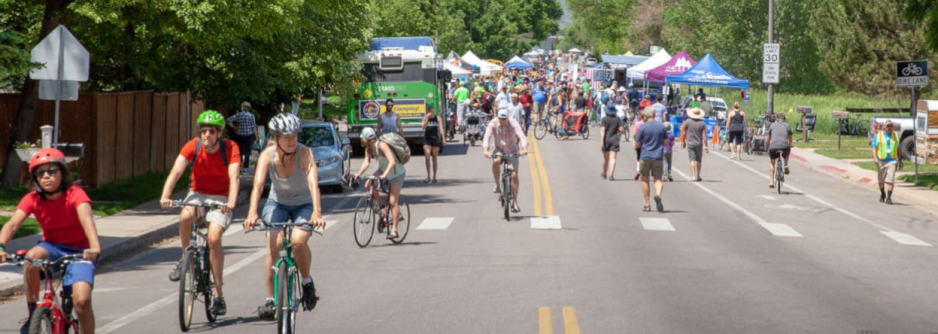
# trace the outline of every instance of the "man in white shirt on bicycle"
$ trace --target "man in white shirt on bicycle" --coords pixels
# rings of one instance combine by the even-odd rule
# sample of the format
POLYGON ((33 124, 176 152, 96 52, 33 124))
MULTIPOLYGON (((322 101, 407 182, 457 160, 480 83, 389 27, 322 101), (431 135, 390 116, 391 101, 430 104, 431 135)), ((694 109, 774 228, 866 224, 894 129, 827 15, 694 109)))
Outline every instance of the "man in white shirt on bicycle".
POLYGON ((491 121, 487 126, 482 144, 484 154, 486 158, 491 159, 496 156, 493 161, 492 166, 493 177, 496 185, 493 193, 500 193, 499 183, 501 159, 508 159, 508 169, 511 173, 512 190, 515 195, 513 199, 512 210, 515 213, 521 212, 517 202, 519 195, 519 179, 517 174, 519 163, 518 157, 510 157, 510 156, 519 154, 519 143, 520 145, 520 156, 527 156, 527 144, 522 128, 515 120, 510 118, 508 110, 502 109, 498 111, 498 118, 491 121), (490 152, 490 140, 494 140, 494 149, 490 152))

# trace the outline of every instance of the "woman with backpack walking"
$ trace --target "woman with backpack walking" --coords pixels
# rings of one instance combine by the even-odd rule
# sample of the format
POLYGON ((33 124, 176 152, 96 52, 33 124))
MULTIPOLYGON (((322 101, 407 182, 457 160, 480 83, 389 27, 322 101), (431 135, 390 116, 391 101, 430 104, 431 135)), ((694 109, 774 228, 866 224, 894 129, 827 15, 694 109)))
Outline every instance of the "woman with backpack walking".
MULTIPOLYGON (((381 183, 389 186, 389 197, 388 202, 391 207, 393 223, 388 239, 398 238, 398 224, 401 217, 398 202, 404 183, 406 172, 404 165, 409 159, 409 150, 403 137, 394 132, 384 134, 379 138, 371 127, 365 127, 361 133, 361 143, 364 148, 364 161, 359 171, 353 176, 358 179, 370 166, 372 159, 378 159, 378 168, 373 175, 382 179, 381 183)), ((379 190, 372 181, 368 180, 365 185, 366 189, 370 190, 375 201, 382 203, 379 190)))

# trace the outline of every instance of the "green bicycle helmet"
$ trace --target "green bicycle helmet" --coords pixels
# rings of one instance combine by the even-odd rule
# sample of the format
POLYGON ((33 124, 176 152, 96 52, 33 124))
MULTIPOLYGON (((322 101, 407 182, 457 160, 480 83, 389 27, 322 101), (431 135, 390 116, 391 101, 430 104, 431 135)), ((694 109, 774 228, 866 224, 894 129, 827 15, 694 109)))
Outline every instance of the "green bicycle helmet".
POLYGON ((225 125, 225 119, 221 114, 216 111, 212 110, 206 110, 200 114, 196 122, 200 125, 209 125, 214 126, 220 129, 224 129, 225 125))

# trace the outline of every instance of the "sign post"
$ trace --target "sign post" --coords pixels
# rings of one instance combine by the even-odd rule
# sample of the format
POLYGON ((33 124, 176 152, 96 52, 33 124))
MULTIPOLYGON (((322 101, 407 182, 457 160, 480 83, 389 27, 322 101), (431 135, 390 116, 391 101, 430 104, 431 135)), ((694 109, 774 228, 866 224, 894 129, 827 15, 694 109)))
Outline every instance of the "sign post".
MULTIPOLYGON (((913 121, 917 122, 918 118, 915 111, 916 104, 915 97, 915 87, 928 85, 928 60, 922 60, 918 61, 896 61, 896 67, 897 87, 910 87, 911 91, 911 104, 910 113, 913 118, 913 121)), ((915 173, 915 181, 918 182, 918 169, 917 167, 920 162, 915 148, 913 147, 912 153, 913 157, 915 173)), ((917 132, 918 124, 913 124, 913 136, 917 136, 917 132)))
POLYGON ((78 82, 87 82, 90 63, 90 54, 70 32, 66 27, 61 25, 50 33, 31 50, 31 61, 44 64, 44 68, 34 69, 29 73, 31 79, 40 81, 40 98, 46 100, 55 100, 55 121, 52 142, 58 144, 60 100, 75 101, 78 97, 78 82))

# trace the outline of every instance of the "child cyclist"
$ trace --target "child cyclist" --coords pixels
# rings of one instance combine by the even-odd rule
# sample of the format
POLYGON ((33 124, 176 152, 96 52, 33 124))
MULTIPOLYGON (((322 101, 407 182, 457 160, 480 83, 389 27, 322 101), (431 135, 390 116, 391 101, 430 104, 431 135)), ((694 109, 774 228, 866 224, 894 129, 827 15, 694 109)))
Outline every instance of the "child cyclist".
MULTIPOLYGON (((29 215, 33 215, 38 222, 43 233, 42 241, 27 252, 26 257, 33 259, 48 259, 54 261, 66 255, 81 254, 89 263, 74 263, 67 266, 63 284, 64 288, 72 291, 74 309, 78 316, 81 333, 94 333, 95 321, 91 300, 97 258, 101 250, 95 223, 92 218, 91 200, 80 186, 73 185, 63 152, 53 148, 47 148, 38 151, 29 160, 29 171, 37 189, 25 195, 19 203, 14 214, 0 231, 0 262, 5 262, 7 254, 5 247, 29 215)), ((26 289, 26 297, 30 318, 36 307, 40 286, 40 269, 27 262, 24 266, 24 282, 26 289)), ((19 332, 27 333, 30 323, 28 319, 19 332)))

